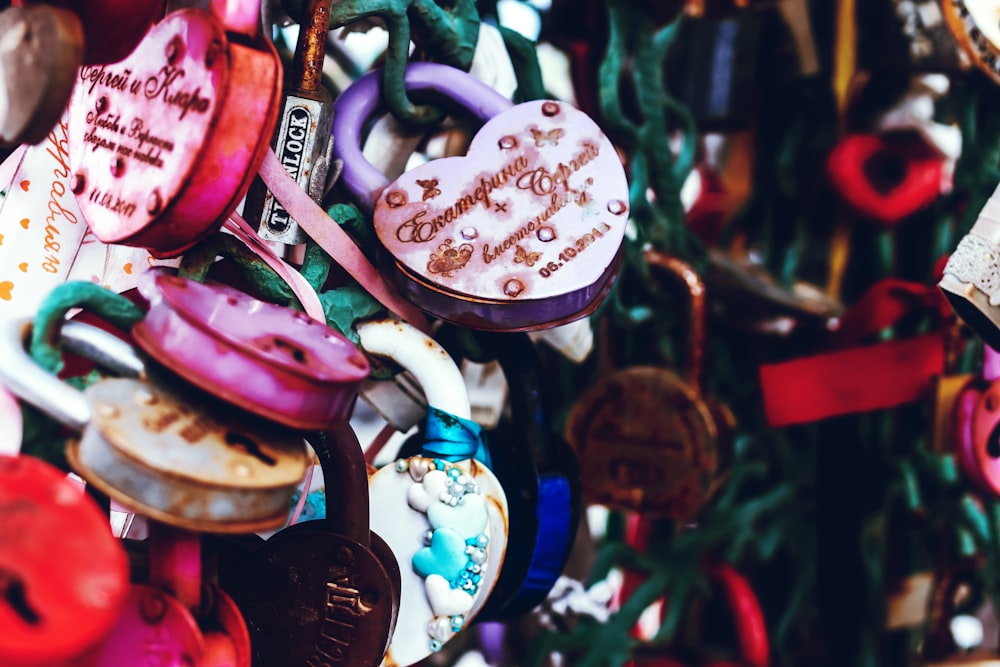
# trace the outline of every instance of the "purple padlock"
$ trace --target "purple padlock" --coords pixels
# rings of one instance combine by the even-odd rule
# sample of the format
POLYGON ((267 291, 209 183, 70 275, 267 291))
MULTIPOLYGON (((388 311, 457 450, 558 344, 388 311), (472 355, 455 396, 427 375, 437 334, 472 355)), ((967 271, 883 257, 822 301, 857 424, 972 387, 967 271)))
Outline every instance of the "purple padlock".
POLYGON ((357 80, 337 98, 334 109, 335 154, 344 163, 343 184, 362 207, 373 212, 375 230, 385 252, 380 252, 380 265, 404 296, 432 315, 469 328, 504 331, 523 331, 547 328, 579 319, 593 312, 604 299, 617 273, 629 208, 628 187, 622 162, 610 141, 587 115, 566 103, 550 100, 528 102, 515 106, 484 83, 457 69, 432 63, 413 63, 406 68, 406 91, 433 93, 454 103, 485 124, 473 138, 467 156, 436 159, 405 173, 392 183, 366 160, 361 151, 363 128, 382 108, 379 93, 380 72, 373 72, 357 80))
POLYGON ((368 376, 370 367, 366 357, 346 338, 333 329, 303 313, 255 299, 244 293, 223 285, 198 283, 156 268, 141 276, 139 290, 151 305, 148 315, 131 330, 137 344, 155 359, 205 391, 260 416, 297 429, 320 430, 350 418, 360 382, 368 376))

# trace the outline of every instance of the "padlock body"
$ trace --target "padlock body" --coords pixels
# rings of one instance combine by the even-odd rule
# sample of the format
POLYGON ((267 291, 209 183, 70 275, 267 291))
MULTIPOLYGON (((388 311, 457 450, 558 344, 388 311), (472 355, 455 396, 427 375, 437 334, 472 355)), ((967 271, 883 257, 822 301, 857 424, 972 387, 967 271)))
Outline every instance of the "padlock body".
POLYGON ((305 473, 306 453, 302 441, 286 434, 265 431, 263 425, 249 423, 244 415, 209 415, 162 387, 134 379, 107 379, 88 388, 86 392, 94 416, 79 441, 67 446, 67 459, 78 474, 124 507, 173 526, 207 532, 245 532, 274 528, 286 520, 290 499, 305 473))
MULTIPOLYGON (((314 201, 319 202, 323 197, 332 149, 331 130, 333 118, 332 101, 328 94, 315 94, 310 96, 292 93, 285 98, 283 110, 276 127, 272 148, 282 165, 299 185, 314 201)), ((253 222, 259 221, 258 232, 263 239, 289 244, 303 244, 308 238, 295 221, 260 180, 255 179, 248 194, 244 217, 253 222)))

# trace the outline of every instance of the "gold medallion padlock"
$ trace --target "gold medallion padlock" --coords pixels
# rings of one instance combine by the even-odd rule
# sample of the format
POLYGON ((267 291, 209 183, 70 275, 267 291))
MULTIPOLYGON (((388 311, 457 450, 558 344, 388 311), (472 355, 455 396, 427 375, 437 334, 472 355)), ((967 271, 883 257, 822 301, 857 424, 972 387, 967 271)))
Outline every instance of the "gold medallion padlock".
POLYGON ((569 413, 566 434, 580 461, 585 496, 592 502, 648 515, 685 519, 693 517, 710 497, 718 477, 720 443, 732 430, 732 419, 726 408, 706 397, 702 384, 706 313, 704 285, 695 271, 682 260, 649 250, 644 257, 650 267, 679 278, 688 291, 690 321, 684 367, 679 370, 650 365, 634 366, 603 376, 583 394, 569 413))

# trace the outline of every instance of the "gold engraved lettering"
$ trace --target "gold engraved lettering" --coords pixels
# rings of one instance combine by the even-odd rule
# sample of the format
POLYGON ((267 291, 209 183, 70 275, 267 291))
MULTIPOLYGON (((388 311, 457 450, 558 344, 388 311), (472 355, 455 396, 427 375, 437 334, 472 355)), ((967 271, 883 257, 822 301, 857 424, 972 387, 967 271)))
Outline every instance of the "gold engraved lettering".
POLYGON ((488 210, 493 208, 494 204, 490 196, 493 191, 505 186, 509 181, 523 172, 529 166, 528 157, 519 154, 499 171, 492 174, 489 178, 481 177, 478 184, 473 190, 465 192, 453 203, 431 219, 426 219, 427 210, 419 211, 397 228, 396 236, 399 241, 405 243, 423 243, 431 241, 445 227, 471 211, 480 203, 488 210))
POLYGON ((179 420, 180 416, 176 411, 170 410, 166 410, 149 416, 143 417, 142 422, 142 426, 147 430, 156 433, 161 433, 179 420))

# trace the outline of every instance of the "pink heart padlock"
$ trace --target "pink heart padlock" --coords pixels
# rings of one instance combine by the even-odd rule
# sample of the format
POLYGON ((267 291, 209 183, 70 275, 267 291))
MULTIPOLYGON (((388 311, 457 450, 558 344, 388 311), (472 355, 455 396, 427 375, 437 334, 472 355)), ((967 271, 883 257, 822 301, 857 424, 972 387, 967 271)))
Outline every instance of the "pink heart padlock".
POLYGON ((996 497, 1000 497, 1000 353, 984 343, 984 358, 981 379, 972 381, 966 389, 959 395, 957 405, 958 444, 957 457, 960 467, 979 490, 996 497))
POLYGON ((282 65, 269 40, 257 36, 260 0, 213 0, 213 11, 186 8, 172 13, 152 27, 133 52, 114 66, 82 67, 70 106, 71 186, 88 224, 100 241, 147 248, 155 257, 176 256, 219 227, 245 193, 268 145, 259 138, 271 135, 277 116, 282 65))
POLYGON ((336 101, 334 113, 335 154, 344 162, 343 180, 351 194, 373 213, 375 230, 385 251, 379 262, 405 296, 433 316, 471 328, 511 331, 546 328, 584 317, 598 307, 617 273, 628 212, 628 186, 621 160, 608 138, 587 115, 566 103, 548 100, 513 105, 482 82, 457 69, 430 63, 413 63, 406 68, 406 87, 409 92, 432 92, 451 100, 485 123, 473 139, 466 156, 436 159, 403 174, 392 184, 362 156, 360 139, 364 125, 380 110, 378 71, 355 81, 336 101))
POLYGON ((350 417, 361 381, 367 377, 370 367, 366 357, 341 334, 301 312, 260 301, 225 285, 206 285, 154 268, 140 278, 139 291, 150 303, 148 315, 131 330, 137 344, 154 358, 200 388, 251 412, 296 429, 319 430, 350 417))

